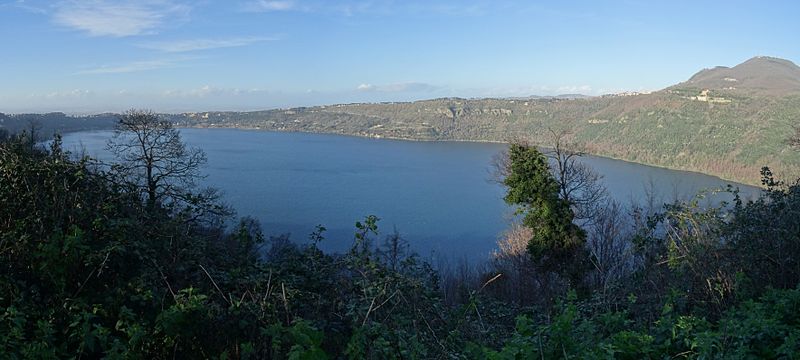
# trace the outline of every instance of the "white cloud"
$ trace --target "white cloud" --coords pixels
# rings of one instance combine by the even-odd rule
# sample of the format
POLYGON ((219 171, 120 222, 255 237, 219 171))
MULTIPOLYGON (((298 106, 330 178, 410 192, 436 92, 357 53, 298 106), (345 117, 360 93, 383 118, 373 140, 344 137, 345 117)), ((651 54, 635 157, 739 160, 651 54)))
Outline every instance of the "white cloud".
POLYGON ((212 94, 217 94, 223 92, 221 89, 216 88, 212 87, 209 85, 205 85, 201 87, 190 91, 189 91, 188 95, 198 97, 205 97, 212 94))
MULTIPOLYGON (((89 96, 93 94, 93 92, 89 90, 81 89, 72 89, 74 90, 62 91, 55 91, 44 95, 43 97, 47 99, 54 99, 75 98, 81 98, 89 96)), ((37 97, 38 95, 32 94, 33 97, 37 97)))
POLYGON ((371 15, 390 15, 399 13, 416 17, 434 15, 451 17, 482 16, 496 6, 503 6, 493 2, 481 1, 477 3, 444 1, 408 1, 386 0, 281 0, 245 0, 240 8, 247 12, 269 12, 286 11, 319 12, 346 16, 371 15))
POLYGON ((589 85, 570 85, 529 85, 507 86, 482 87, 476 88, 461 88, 452 90, 453 96, 476 97, 482 98, 485 97, 493 98, 516 97, 543 96, 554 96, 561 95, 578 94, 590 96, 602 94, 598 90, 589 85))
POLYGON ((525 97, 535 95, 550 95, 553 91, 551 87, 544 85, 528 85, 526 86, 510 86, 485 88, 465 89, 463 91, 471 96, 482 97, 525 97))
POLYGON ((77 1, 73 0, 59 3, 53 16, 54 21, 58 24, 85 32, 92 36, 105 36, 120 37, 149 34, 155 33, 157 29, 167 24, 187 17, 190 10, 189 6, 166 0, 125 1, 101 0, 77 1))
POLYGON ((382 85, 361 84, 355 89, 362 92, 430 92, 441 89, 440 87, 425 83, 413 82, 407 82, 403 83, 398 83, 382 85))
POLYGON ((588 94, 592 92, 592 87, 588 85, 581 85, 577 86, 571 85, 566 86, 560 86, 557 90, 558 93, 563 94, 577 94, 575 93, 584 94, 588 94))
POLYGON ((237 38, 217 39, 196 39, 172 41, 165 41, 144 43, 139 45, 140 47, 150 49, 166 52, 185 52, 223 48, 246 46, 255 43, 267 41, 273 41, 279 39, 276 37, 241 37, 237 38))
POLYGON ((162 96, 170 98, 204 98, 213 96, 217 97, 222 96, 227 96, 252 95, 261 93, 265 93, 268 91, 257 88, 246 89, 217 87, 210 85, 204 85, 200 87, 187 90, 178 90, 174 89, 163 91, 162 96))
POLYGON ((318 12, 348 16, 352 16, 360 14, 389 14, 397 10, 393 0, 339 0, 335 1, 325 0, 305 0, 301 1, 291 0, 252 0, 244 2, 242 10, 248 12, 269 12, 288 11, 311 12, 318 12))
POLYGON ((36 14, 46 14, 47 12, 46 7, 36 4, 32 4, 23 0, 14 1, 5 3, 0 3, 0 9, 6 8, 19 9, 28 12, 36 14))
POLYGON ((161 60, 156 60, 136 61, 124 64, 114 65, 106 65, 76 72, 76 74, 109 74, 128 73, 153 70, 175 66, 180 61, 176 60, 169 60, 163 59, 161 60))
POLYGON ((408 3, 408 11, 415 14, 434 14, 451 17, 478 16, 484 15, 490 8, 490 4, 494 6, 502 6, 501 4, 492 2, 486 3, 471 4, 463 2, 449 3, 424 2, 422 3, 408 3))
POLYGON ((282 11, 292 10, 296 8, 296 5, 294 1, 284 0, 259 0, 255 1, 251 1, 245 4, 244 8, 246 11, 259 12, 282 11))

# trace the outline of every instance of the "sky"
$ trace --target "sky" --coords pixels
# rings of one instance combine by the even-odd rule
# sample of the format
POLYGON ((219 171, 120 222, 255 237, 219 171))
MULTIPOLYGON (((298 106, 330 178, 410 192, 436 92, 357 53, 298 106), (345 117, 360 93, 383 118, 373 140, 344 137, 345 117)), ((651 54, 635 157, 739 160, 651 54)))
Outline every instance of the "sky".
POLYGON ((585 1, 305 0, 141 0, 68 0, 62 1, 0 0, 0 113, 60 111, 77 114, 144 108, 167 112, 222 110, 251 110, 355 102, 406 101, 443 97, 516 97, 567 94, 599 95, 608 93, 657 90, 685 80, 701 69, 719 65, 733 66, 754 56, 767 55, 800 62, 800 1, 585 1))

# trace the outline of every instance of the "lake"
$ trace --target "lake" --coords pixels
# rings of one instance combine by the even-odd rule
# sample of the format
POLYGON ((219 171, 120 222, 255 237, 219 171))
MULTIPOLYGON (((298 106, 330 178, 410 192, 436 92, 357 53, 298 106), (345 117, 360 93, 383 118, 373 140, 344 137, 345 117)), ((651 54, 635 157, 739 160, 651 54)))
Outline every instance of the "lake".
MULTIPOLYGON (((424 256, 464 257, 470 259, 485 258, 494 249, 498 235, 507 227, 512 211, 503 201, 504 191, 502 187, 489 181, 491 157, 506 147, 502 144, 463 142, 424 142, 377 139, 321 134, 271 132, 227 129, 181 129, 183 139, 188 145, 203 148, 208 158, 203 184, 222 189, 224 200, 235 208, 238 216, 250 216, 259 219, 267 235, 290 233, 295 241, 305 241, 318 223, 329 229, 322 248, 337 251, 345 250, 353 243, 354 223, 368 215, 376 215, 381 219, 378 225, 382 235, 396 230, 409 242, 412 249, 424 256)), ((589 156, 581 159, 604 176, 603 181, 612 197, 623 203, 643 201, 647 189, 654 187, 661 202, 692 196, 699 190, 724 186, 729 182, 708 175, 653 167, 607 158, 589 156)), ((112 131, 68 133, 63 137, 65 150, 85 149, 88 154, 103 159, 109 158, 104 149, 112 131)), ((741 187, 743 194, 750 196, 758 192, 757 188, 735 184, 741 187)))

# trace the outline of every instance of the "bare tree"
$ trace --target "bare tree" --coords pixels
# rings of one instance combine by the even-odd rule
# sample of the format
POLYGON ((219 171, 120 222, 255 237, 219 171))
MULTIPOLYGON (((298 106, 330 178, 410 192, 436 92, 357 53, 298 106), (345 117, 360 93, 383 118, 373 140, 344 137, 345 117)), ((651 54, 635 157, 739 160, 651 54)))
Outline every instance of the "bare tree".
MULTIPOLYGON (((574 141, 572 133, 566 130, 557 130, 550 128, 546 128, 546 138, 545 147, 542 152, 550 161, 551 170, 558 184, 560 197, 567 201, 575 214, 575 219, 585 224, 591 224, 605 205, 608 199, 607 191, 602 182, 602 176, 589 166, 577 159, 586 155, 585 146, 574 141)), ((492 160, 490 180, 502 184, 504 179, 509 175, 510 171, 509 155, 505 150, 494 156, 492 160)), ((515 139, 509 142, 529 145, 529 141, 522 139, 515 139)))
POLYGON ((30 151, 34 151, 36 147, 37 142, 41 140, 40 132, 42 128, 42 125, 40 121, 34 119, 30 119, 27 123, 27 128, 22 131, 22 135, 25 139, 30 150, 30 151))
POLYGON ((601 182, 602 176, 585 163, 577 160, 586 155, 585 145, 575 142, 572 133, 564 129, 558 130, 551 128, 547 128, 549 149, 544 150, 544 154, 550 158, 554 175, 559 185, 561 198, 567 201, 575 213, 576 220, 592 223, 607 201, 608 196, 607 191, 601 182))
POLYGON ((633 271, 635 264, 633 249, 630 239, 631 235, 630 228, 623 218, 623 208, 615 201, 609 201, 598 213, 596 219, 588 230, 588 237, 587 246, 591 254, 591 260, 596 271, 593 275, 594 283, 605 293, 611 284, 633 271))
POLYGON ((148 209, 152 210, 159 206, 184 202, 196 202, 207 195, 213 197, 212 193, 207 193, 202 196, 192 193, 197 179, 201 178, 200 169, 206 162, 205 152, 198 148, 187 148, 181 139, 179 130, 150 110, 130 110, 121 115, 113 136, 107 143, 107 149, 117 157, 121 163, 114 165, 114 169, 124 176, 128 182, 144 195, 148 209))
POLYGON ((504 278, 499 284, 501 288, 502 296, 507 300, 521 303, 532 300, 533 296, 537 290, 541 288, 540 279, 535 270, 534 264, 528 251, 528 244, 533 235, 533 230, 515 221, 500 237, 497 242, 498 249, 493 251, 491 264, 495 272, 503 274, 504 278))
POLYGON ((398 270, 403 260, 409 256, 409 244, 400 234, 395 226, 392 233, 385 237, 382 245, 376 250, 377 254, 381 257, 386 265, 394 271, 398 270))

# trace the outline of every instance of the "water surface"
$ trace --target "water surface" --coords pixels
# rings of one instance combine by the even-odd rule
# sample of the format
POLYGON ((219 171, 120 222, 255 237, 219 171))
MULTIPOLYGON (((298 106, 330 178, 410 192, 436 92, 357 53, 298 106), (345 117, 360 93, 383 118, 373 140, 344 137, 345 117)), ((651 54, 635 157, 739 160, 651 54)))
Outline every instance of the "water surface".
MULTIPOLYGON (((503 201, 504 190, 488 180, 492 156, 505 148, 503 144, 460 142, 421 142, 365 138, 320 134, 268 132, 230 129, 181 129, 184 141, 205 151, 208 157, 204 184, 222 189, 225 201, 236 209, 239 216, 251 216, 259 220, 267 234, 291 233, 293 239, 303 242, 319 223, 328 229, 324 247, 330 250, 344 250, 352 243, 355 222, 371 214, 378 215, 380 232, 385 234, 397 229, 416 251, 425 256, 438 255, 477 258, 484 258, 494 249, 497 237, 507 226, 511 210, 503 201)), ((657 189, 656 201, 668 202, 675 198, 686 198, 703 189, 723 186, 729 183, 708 175, 653 167, 600 157, 585 157, 585 161, 604 176, 603 181, 612 197, 624 203, 645 200, 648 189, 657 189)), ((104 148, 111 131, 69 133, 63 137, 66 150, 84 149, 91 155, 107 159, 104 148)), ((750 194, 758 190, 743 186, 743 192, 750 194)))

